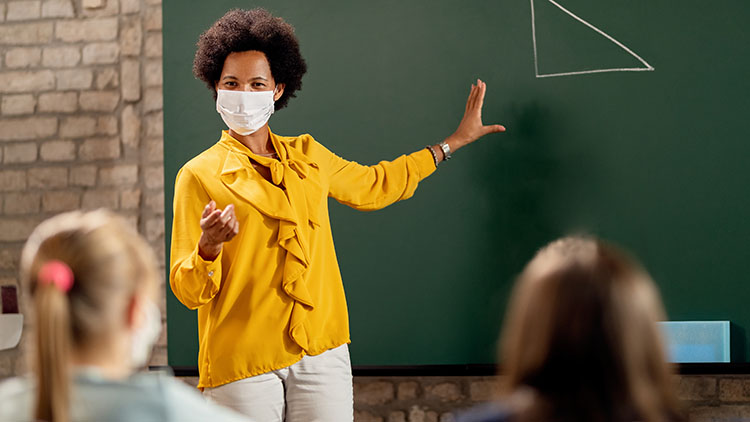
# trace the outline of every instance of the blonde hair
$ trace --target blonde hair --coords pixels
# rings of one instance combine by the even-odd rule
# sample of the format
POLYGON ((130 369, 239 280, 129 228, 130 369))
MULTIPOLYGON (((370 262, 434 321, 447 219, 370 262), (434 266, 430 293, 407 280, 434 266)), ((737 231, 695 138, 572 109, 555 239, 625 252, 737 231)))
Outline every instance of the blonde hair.
POLYGON ((89 212, 72 212, 59 215, 44 221, 32 233, 24 247, 21 258, 21 281, 30 290, 35 314, 35 366, 38 390, 35 407, 35 419, 50 422, 67 422, 70 418, 70 359, 72 349, 81 350, 95 342, 107 338, 112 329, 122 322, 128 302, 139 289, 156 289, 158 277, 157 266, 148 244, 122 219, 107 211, 100 210, 89 212), (51 283, 41 283, 37 276, 44 264, 54 260, 61 261, 73 271, 74 283, 68 292, 51 283))
MULTIPOLYGON (((681 413, 657 322, 665 317, 658 291, 648 274, 635 261, 613 246, 592 238, 568 237, 553 242, 538 252, 519 277, 508 310, 501 340, 502 390, 506 396, 519 397, 519 392, 531 392, 531 398, 518 412, 520 420, 631 421, 659 422, 681 420, 681 413)), ((530 394, 520 394, 528 399, 530 394)))

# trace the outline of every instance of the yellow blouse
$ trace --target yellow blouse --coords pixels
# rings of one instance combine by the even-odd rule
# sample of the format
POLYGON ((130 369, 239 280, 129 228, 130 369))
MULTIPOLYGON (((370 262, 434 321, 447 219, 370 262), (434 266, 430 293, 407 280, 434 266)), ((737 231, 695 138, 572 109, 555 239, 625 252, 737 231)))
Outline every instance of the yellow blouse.
POLYGON ((170 286, 177 298, 190 309, 198 309, 199 341, 199 388, 212 387, 289 366, 306 354, 315 355, 350 341, 347 308, 328 216, 328 196, 359 210, 375 210, 412 196, 419 182, 436 170, 431 153, 426 149, 372 166, 364 166, 338 157, 306 134, 294 137, 269 136, 280 160, 257 156, 224 130, 220 141, 185 164, 176 177, 171 254, 170 286), (199 223, 203 207, 213 199, 219 209, 233 203, 240 226, 238 235, 224 245, 221 254, 212 262, 203 260, 198 253, 198 241, 201 234, 199 223), (249 158, 270 168, 274 184, 266 180, 253 167, 249 158))

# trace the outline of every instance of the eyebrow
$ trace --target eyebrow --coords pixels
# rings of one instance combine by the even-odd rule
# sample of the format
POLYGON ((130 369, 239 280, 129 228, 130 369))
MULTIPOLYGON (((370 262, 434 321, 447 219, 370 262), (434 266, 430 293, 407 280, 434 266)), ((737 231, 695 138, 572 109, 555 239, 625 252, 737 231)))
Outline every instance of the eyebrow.
MULTIPOLYGON (((269 80, 261 76, 255 76, 255 77, 248 79, 250 80, 254 80, 259 79, 264 81, 268 81, 269 80)), ((232 75, 227 75, 223 77, 222 80, 231 79, 238 79, 236 76, 232 75)))

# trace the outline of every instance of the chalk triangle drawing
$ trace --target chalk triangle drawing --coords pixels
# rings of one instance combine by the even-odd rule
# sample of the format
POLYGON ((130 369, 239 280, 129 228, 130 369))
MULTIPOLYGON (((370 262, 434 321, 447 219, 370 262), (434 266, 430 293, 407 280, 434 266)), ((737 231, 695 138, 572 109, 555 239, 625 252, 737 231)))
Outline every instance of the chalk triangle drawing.
POLYGON ((586 74, 610 72, 633 71, 654 71, 653 67, 637 54, 623 44, 601 30, 573 13, 555 1, 553 0, 545 0, 561 10, 574 19, 602 36, 616 45, 643 64, 643 67, 633 67, 615 68, 595 69, 578 71, 555 73, 539 73, 536 33, 536 26, 534 4, 534 0, 530 0, 531 7, 532 35, 534 54, 535 76, 540 78, 579 75, 586 74))

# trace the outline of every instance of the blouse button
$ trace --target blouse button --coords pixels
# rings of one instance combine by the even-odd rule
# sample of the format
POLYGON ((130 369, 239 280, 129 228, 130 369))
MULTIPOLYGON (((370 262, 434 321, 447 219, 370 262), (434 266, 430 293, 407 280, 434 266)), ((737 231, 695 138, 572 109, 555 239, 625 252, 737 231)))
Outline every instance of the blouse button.
POLYGON ((209 271, 208 274, 209 277, 212 277, 214 275, 214 271, 209 271))

